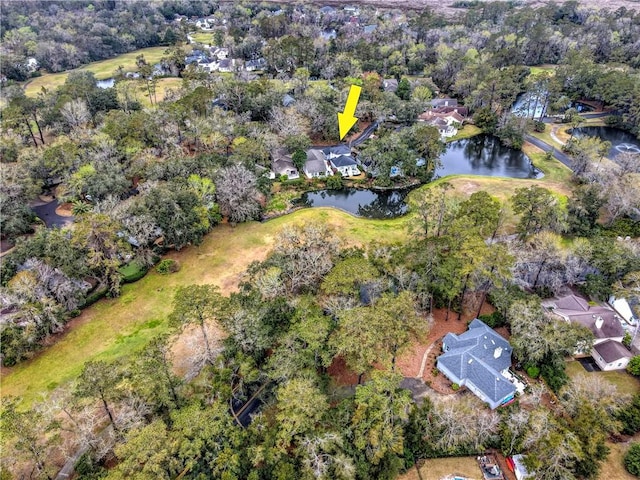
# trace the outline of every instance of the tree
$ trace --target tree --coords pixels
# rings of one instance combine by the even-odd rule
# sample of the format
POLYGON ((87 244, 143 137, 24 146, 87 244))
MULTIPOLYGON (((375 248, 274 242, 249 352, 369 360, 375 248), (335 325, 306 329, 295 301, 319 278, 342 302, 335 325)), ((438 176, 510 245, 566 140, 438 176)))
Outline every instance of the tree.
POLYGON ((174 328, 181 329, 190 324, 193 324, 199 327, 201 332, 206 351, 206 362, 213 364, 214 356, 209 338, 207 332, 207 323, 218 319, 226 302, 215 285, 190 285, 176 289, 173 301, 173 310, 169 317, 169 322, 174 328))
POLYGON ((216 181, 216 197, 222 214, 228 217, 230 222, 237 223, 257 219, 261 212, 261 207, 259 202, 260 194, 257 188, 257 179, 254 174, 241 165, 232 165, 221 170, 216 181))
POLYGON ((50 463, 55 449, 60 442, 60 438, 57 429, 57 423, 36 409, 29 409, 22 411, 18 409, 19 399, 5 396, 2 400, 0 412, 0 432, 5 443, 3 457, 9 452, 13 451, 20 457, 30 462, 33 468, 31 475, 37 478, 45 478, 50 480, 54 478, 55 467, 50 463))
POLYGON ((640 356, 634 356, 629 362, 626 369, 629 373, 635 376, 640 376, 640 356))
POLYGON ((114 403, 122 398, 122 392, 119 388, 119 384, 123 379, 123 374, 120 367, 116 364, 109 364, 104 361, 90 361, 85 364, 76 384, 75 395, 81 398, 92 398, 100 401, 104 410, 108 417, 111 425, 116 432, 120 432, 120 427, 116 420, 116 415, 114 409, 114 403))
POLYGON ((631 445, 624 457, 624 463, 625 467, 629 473, 636 476, 640 476, 640 443, 635 442, 631 444, 631 445))
POLYGON ((295 378, 280 386, 277 392, 277 409, 276 418, 279 424, 278 435, 278 447, 285 451, 293 444, 297 444, 303 437, 316 431, 317 425, 328 410, 329 406, 326 397, 315 384, 313 380, 302 378, 295 378))
POLYGON ((410 99, 411 95, 411 86, 409 82, 405 76, 399 81, 397 89, 395 93, 400 99, 406 101, 410 99))
POLYGON ((298 150, 295 150, 292 156, 292 160, 295 167, 297 168, 299 172, 303 172, 302 171, 307 160, 307 155, 305 151, 301 149, 296 149, 298 150))
POLYGON ((353 431, 355 447, 365 455, 366 459, 374 465, 378 465, 382 461, 402 454, 404 446, 403 424, 408 420, 408 410, 411 403, 411 397, 409 391, 400 388, 401 375, 395 373, 379 371, 373 371, 371 381, 357 387, 355 395, 355 411, 352 418, 351 425, 353 431))
POLYGON ((525 188, 520 188, 516 189, 515 194, 511 199, 514 212, 521 216, 516 229, 522 239, 529 235, 536 233, 544 229, 549 229, 556 231, 561 230, 561 213, 557 205, 557 200, 549 190, 535 185, 525 188))

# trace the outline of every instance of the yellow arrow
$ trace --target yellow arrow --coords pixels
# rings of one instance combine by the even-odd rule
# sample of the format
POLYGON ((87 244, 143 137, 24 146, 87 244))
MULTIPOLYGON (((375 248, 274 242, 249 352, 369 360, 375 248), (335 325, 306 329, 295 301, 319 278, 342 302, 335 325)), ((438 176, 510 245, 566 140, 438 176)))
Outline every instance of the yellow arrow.
POLYGON ((345 107, 342 113, 337 112, 340 135, 340 141, 344 138, 351 128, 355 125, 358 120, 355 116, 355 112, 361 91, 361 87, 356 85, 351 85, 345 107))

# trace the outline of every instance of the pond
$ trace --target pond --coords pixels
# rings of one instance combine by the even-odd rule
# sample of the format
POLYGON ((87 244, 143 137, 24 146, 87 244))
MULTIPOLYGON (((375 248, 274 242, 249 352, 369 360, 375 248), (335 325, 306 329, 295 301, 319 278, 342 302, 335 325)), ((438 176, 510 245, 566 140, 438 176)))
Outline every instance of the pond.
POLYGON ((481 134, 468 139, 458 140, 447 144, 446 151, 440 158, 442 166, 436 170, 436 175, 440 177, 455 174, 465 174, 489 176, 498 176, 516 178, 539 178, 543 175, 534 167, 529 158, 522 151, 503 146, 497 137, 481 134))
POLYGON ((115 79, 113 78, 110 78, 102 80, 97 80, 95 85, 99 88, 106 89, 111 88, 113 87, 115 83, 115 79))
MULTIPOLYGON (((502 145, 497 137, 485 135, 478 135, 473 137, 448 143, 445 153, 441 156, 442 166, 436 170, 436 176, 440 177, 453 174, 459 174, 508 177, 515 178, 538 178, 542 176, 533 166, 529 158, 522 152, 502 145)), ((407 213, 406 196, 412 190, 408 188, 391 190, 375 190, 346 188, 342 190, 323 190, 305 193, 294 203, 299 206, 314 207, 334 207, 360 217, 376 219, 394 218, 407 213)))
POLYGON ((351 188, 339 190, 324 190, 304 193, 300 199, 294 203, 300 206, 317 207, 329 206, 340 209, 356 216, 375 219, 394 218, 407 213, 407 205, 404 200, 411 189, 385 190, 376 191, 367 189, 363 190, 351 188))
POLYGON ((619 154, 625 152, 640 153, 640 141, 633 134, 613 127, 600 126, 596 127, 582 127, 575 129, 574 135, 578 137, 583 136, 591 136, 598 137, 603 140, 611 142, 611 148, 609 152, 609 158, 614 158, 619 154))

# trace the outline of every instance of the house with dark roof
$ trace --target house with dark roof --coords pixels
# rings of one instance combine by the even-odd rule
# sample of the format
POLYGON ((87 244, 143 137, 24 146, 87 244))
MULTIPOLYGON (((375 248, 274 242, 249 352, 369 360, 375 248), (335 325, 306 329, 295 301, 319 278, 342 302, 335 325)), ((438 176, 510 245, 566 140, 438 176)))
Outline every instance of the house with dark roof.
POLYGON ((505 374, 511 365, 512 348, 509 342, 477 318, 469 324, 469 330, 459 335, 448 333, 443 340, 443 354, 438 357, 436 366, 449 380, 461 386, 465 386, 483 401, 489 404, 490 408, 494 409, 511 401, 515 396, 517 389, 505 374))
POLYGON ((605 340, 605 341, 597 344, 592 348, 591 355, 602 371, 625 369, 626 368, 632 356, 630 352, 625 346, 618 342, 613 340, 605 340))
POLYGON ((392 79, 383 79, 382 86, 384 91, 386 92, 390 92, 394 93, 397 91, 398 85, 398 80, 394 78, 392 79))
POLYGON ((311 149, 307 151, 307 160, 304 166, 304 172, 307 177, 311 179, 314 178, 320 178, 333 175, 333 174, 327 163, 325 155, 321 150, 315 149, 311 149))
POLYGON ((595 337, 594 345, 610 339, 621 343, 625 331, 621 322, 621 318, 616 311, 607 306, 599 305, 591 305, 583 298, 572 294, 566 296, 550 300, 543 302, 543 305, 553 313, 566 321, 576 323, 584 326, 590 329, 593 333, 595 337))
POLYGON ((350 155, 342 155, 340 156, 334 157, 329 160, 332 167, 338 171, 343 177, 356 176, 360 174, 357 164, 354 158, 350 155))
POLYGON ((276 178, 279 176, 286 175, 290 179, 297 179, 300 175, 292 160, 291 155, 287 153, 286 149, 278 149, 271 152, 272 162, 270 179, 276 178))
POLYGON ((344 155, 351 156, 351 149, 348 145, 344 144, 338 144, 340 145, 331 146, 323 148, 322 151, 327 159, 330 160, 344 155))
POLYGON ((435 98, 437 99, 432 99, 430 103, 431 103, 432 108, 445 107, 453 106, 454 107, 458 105, 458 104, 457 100, 450 98, 435 98))

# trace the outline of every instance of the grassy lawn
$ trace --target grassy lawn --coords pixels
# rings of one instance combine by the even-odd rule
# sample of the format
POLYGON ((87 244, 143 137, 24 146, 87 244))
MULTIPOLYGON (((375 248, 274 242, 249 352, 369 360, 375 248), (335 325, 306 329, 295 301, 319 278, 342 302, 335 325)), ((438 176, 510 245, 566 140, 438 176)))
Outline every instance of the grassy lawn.
MULTIPOLYGON (((631 444, 627 443, 617 443, 607 442, 607 446, 610 448, 610 452, 602 466, 601 472, 599 476, 599 480, 609 480, 613 479, 618 480, 633 480, 639 478, 628 473, 624 467, 623 458, 631 444)), ((637 435, 631 440, 635 442, 640 441, 640 435, 637 435)))
POLYGON ((531 74, 536 75, 542 72, 554 72, 557 67, 557 65, 545 64, 541 64, 543 65, 533 66, 529 67, 531 72, 531 74))
POLYGON ((210 32, 206 32, 200 31, 195 33, 191 33, 190 35, 193 39, 195 41, 202 44, 207 45, 213 44, 214 33, 210 32))
POLYGON ((27 96, 35 96, 44 87, 51 90, 63 85, 70 71, 88 71, 93 72, 97 80, 111 78, 118 67, 122 65, 126 71, 136 71, 136 57, 143 53, 147 62, 152 64, 156 63, 163 57, 167 47, 153 47, 134 51, 109 59, 91 63, 74 70, 51 74, 45 74, 30 81, 25 84, 25 92, 27 96))
POLYGON ((640 392, 640 381, 623 370, 602 372, 586 372, 582 366, 578 361, 568 361, 566 364, 566 372, 570 378, 574 378, 579 375, 583 374, 591 376, 598 376, 605 379, 616 386, 619 393, 633 395, 640 392))
POLYGON ((467 124, 462 128, 458 131, 456 135, 452 137, 446 139, 446 143, 454 141, 468 138, 472 137, 481 133, 481 129, 475 125, 467 124))
POLYGON ((231 227, 227 225, 218 226, 207 236, 202 244, 171 253, 167 256, 178 260, 182 266, 179 272, 164 277, 153 271, 137 282, 123 287, 121 296, 115 299, 104 299, 83 311, 81 316, 73 320, 73 328, 33 359, 5 371, 2 380, 2 395, 20 395, 29 404, 53 389, 72 380, 78 375, 86 361, 96 359, 112 360, 124 357, 140 349, 153 337, 166 330, 166 318, 171 309, 172 293, 177 287, 190 284, 214 283, 226 294, 235 289, 242 274, 251 261, 265 259, 277 234, 285 225, 316 221, 332 226, 347 244, 360 245, 375 241, 395 242, 406 238, 405 218, 389 220, 368 220, 356 218, 337 210, 316 208, 307 209, 264 223, 254 222, 231 227))
POLYGON ((419 469, 415 466, 406 473, 398 478, 398 480, 439 480, 447 475, 456 474, 472 479, 480 479, 482 475, 475 457, 453 457, 449 458, 427 459, 419 469))

